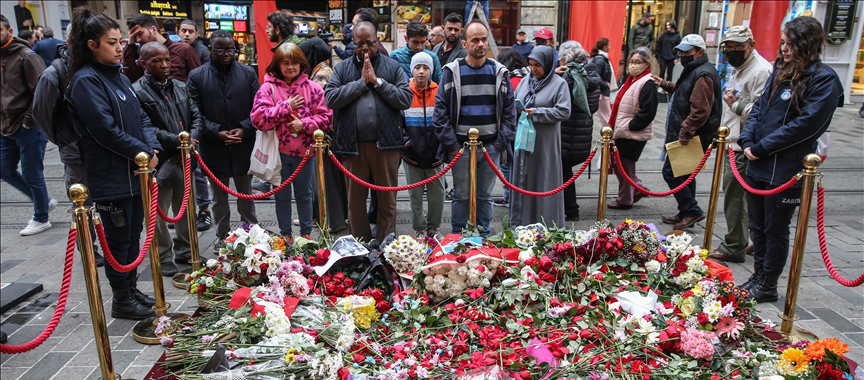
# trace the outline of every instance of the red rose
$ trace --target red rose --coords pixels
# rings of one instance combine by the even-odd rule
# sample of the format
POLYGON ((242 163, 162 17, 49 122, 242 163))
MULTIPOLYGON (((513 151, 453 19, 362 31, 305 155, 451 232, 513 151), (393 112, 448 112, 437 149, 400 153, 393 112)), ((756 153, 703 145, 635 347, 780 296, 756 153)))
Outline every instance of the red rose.
POLYGON ((687 291, 680 296, 683 298, 687 298, 692 296, 695 294, 691 291, 689 290, 687 291))
POLYGON ((350 371, 346 368, 342 367, 344 368, 340 368, 337 372, 337 374, 340 380, 347 380, 351 374, 350 375, 350 371))
POLYGON ((552 268, 554 264, 548 256, 542 256, 539 261, 539 265, 540 269, 544 271, 548 271, 552 268))
POLYGON ((702 324, 706 324, 710 322, 706 313, 699 313, 697 317, 699 323, 702 324))
POLYGON ((364 361, 365 360, 365 356, 361 354, 356 353, 354 354, 353 355, 353 360, 358 363, 360 363, 364 361))
POLYGON ((351 278, 345 278, 343 282, 343 284, 347 287, 353 287, 355 284, 354 280, 351 278))
POLYGON ((333 277, 333 281, 339 284, 341 284, 344 282, 345 278, 345 277, 344 273, 340 272, 337 272, 333 277))
POLYGON ((390 310, 390 304, 386 301, 381 301, 377 302, 376 307, 379 313, 384 313, 390 310))
POLYGON ((581 330, 579 334, 580 338, 584 339, 588 339, 592 338, 593 334, 591 331, 592 330, 585 329, 583 330, 581 330))
POLYGON ((349 287, 344 290, 344 296, 351 296, 355 294, 355 289, 350 287, 349 287))
POLYGON ((316 256, 325 261, 327 261, 328 260, 330 255, 330 251, 326 249, 320 249, 316 251, 316 256))
POLYGON ((533 266, 532 267, 538 263, 537 258, 532 256, 532 257, 525 261, 525 265, 529 266, 533 266))
POLYGON ((580 314, 584 314, 587 309, 588 308, 584 305, 578 305, 577 308, 577 314, 582 315, 580 314))
POLYGON ((555 282, 556 279, 555 276, 549 273, 545 273, 547 274, 542 275, 541 279, 545 282, 550 283, 555 282))
POLYGON ((318 258, 314 256, 313 256, 309 258, 309 262, 311 266, 320 266, 321 264, 318 258))
POLYGON ((465 255, 460 255, 456 257, 456 261, 461 264, 466 262, 466 258, 465 255))

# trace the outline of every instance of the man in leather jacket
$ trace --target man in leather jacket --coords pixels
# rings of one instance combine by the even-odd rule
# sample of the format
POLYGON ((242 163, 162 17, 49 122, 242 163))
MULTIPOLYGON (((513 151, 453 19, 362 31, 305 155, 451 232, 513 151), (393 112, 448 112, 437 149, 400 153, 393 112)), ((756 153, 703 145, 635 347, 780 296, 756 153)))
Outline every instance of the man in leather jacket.
MULTIPOLYGON (((184 170, 178 134, 184 131, 189 132, 200 127, 203 121, 197 106, 192 100, 184 83, 171 77, 171 60, 169 50, 160 42, 150 42, 140 47, 141 61, 145 74, 133 86, 142 108, 150 119, 156 136, 163 148, 159 155, 159 164, 156 176, 159 186, 158 201, 161 208, 167 212, 169 204, 176 215, 184 201, 184 170)), ((164 220, 157 218, 158 238, 162 276, 173 276, 178 270, 171 256, 176 256, 176 262, 188 264, 191 255, 190 240, 187 217, 194 214, 193 204, 189 204, 180 222, 176 224, 176 237, 172 240, 164 220)), ((192 140, 193 145, 197 145, 197 141, 192 140)))

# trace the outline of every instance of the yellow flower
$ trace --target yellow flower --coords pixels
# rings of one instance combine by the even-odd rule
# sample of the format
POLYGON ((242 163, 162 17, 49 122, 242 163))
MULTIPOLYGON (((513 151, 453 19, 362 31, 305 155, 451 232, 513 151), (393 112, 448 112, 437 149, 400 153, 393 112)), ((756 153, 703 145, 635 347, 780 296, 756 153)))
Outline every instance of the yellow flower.
POLYGON ((700 257, 703 259, 709 258, 708 257, 709 251, 706 249, 702 249, 700 253, 700 257))
POLYGON ((703 296, 703 293, 700 285, 696 285, 691 289, 696 296, 703 296))
POLYGON ((287 351, 284 362, 289 363, 294 363, 295 361, 295 359, 294 359, 296 351, 292 348, 287 351))
POLYGON ((781 354, 779 366, 778 366, 781 372, 787 375, 799 375, 809 371, 810 360, 803 350, 796 348, 788 348, 781 354))
POLYGON ((679 308, 685 316, 691 316, 694 311, 696 306, 695 301, 693 297, 688 297, 690 298, 685 299, 679 308))

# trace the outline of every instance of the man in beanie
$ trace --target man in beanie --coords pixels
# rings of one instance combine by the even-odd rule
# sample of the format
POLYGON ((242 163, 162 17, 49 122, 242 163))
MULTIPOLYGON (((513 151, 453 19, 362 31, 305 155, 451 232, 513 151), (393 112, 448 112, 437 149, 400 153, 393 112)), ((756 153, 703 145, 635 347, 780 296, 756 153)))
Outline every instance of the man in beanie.
MULTIPOLYGON (((752 107, 762 93, 773 68, 772 64, 762 57, 756 50, 752 32, 748 27, 739 25, 730 28, 721 44, 723 55, 733 68, 731 79, 727 82, 723 92, 723 124, 730 129, 729 144, 735 151, 735 158, 738 170, 743 175, 746 170, 748 160, 737 142, 752 107)), ((734 177, 729 161, 725 160, 723 179, 724 202, 723 206, 728 231, 719 247, 708 256, 716 260, 743 263, 745 259, 745 252, 749 242, 749 221, 745 190, 734 177)))
MULTIPOLYGON (((413 94, 413 98, 410 108, 404 111, 405 125, 403 132, 404 145, 401 154, 408 183, 416 183, 433 176, 441 170, 442 162, 439 152, 440 144, 432 124, 432 118, 438 86, 431 78, 435 61, 433 56, 425 52, 418 52, 412 57, 410 67, 413 78, 409 84, 413 94)), ((411 202, 412 225, 417 237, 436 236, 441 223, 445 199, 444 178, 440 178, 426 185, 428 210, 425 214, 423 208, 423 188, 419 187, 409 190, 411 202)))
MULTIPOLYGON (((695 34, 684 36, 681 43, 674 48, 679 52, 679 62, 685 67, 677 82, 671 82, 652 74, 652 79, 667 92, 674 94, 669 104, 669 112, 667 120, 665 144, 676 140, 686 146, 695 136, 699 136, 703 151, 710 146, 717 133, 720 122, 723 101, 719 75, 705 53, 706 46, 702 36, 695 34)), ((693 180, 689 185, 674 195, 678 205, 678 214, 661 217, 664 223, 672 224, 675 230, 690 228, 706 217, 695 198, 696 184, 693 180)), ((671 190, 685 181, 690 174, 675 177, 668 157, 664 164, 662 175, 671 190)))

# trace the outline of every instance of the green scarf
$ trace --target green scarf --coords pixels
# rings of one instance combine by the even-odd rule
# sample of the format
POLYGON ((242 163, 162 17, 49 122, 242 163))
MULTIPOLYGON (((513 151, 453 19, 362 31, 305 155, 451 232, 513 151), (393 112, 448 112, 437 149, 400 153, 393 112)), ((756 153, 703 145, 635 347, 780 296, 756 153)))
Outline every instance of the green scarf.
POLYGON ((584 64, 571 62, 566 64, 568 70, 563 75, 564 78, 569 77, 573 79, 574 83, 571 94, 571 101, 575 108, 586 114, 591 114, 587 99, 587 78, 588 74, 584 67, 584 64))
POLYGON ((282 44, 287 43, 294 43, 294 44, 299 46, 307 40, 306 38, 297 36, 293 34, 288 37, 284 39, 271 49, 271 51, 275 52, 282 44))

